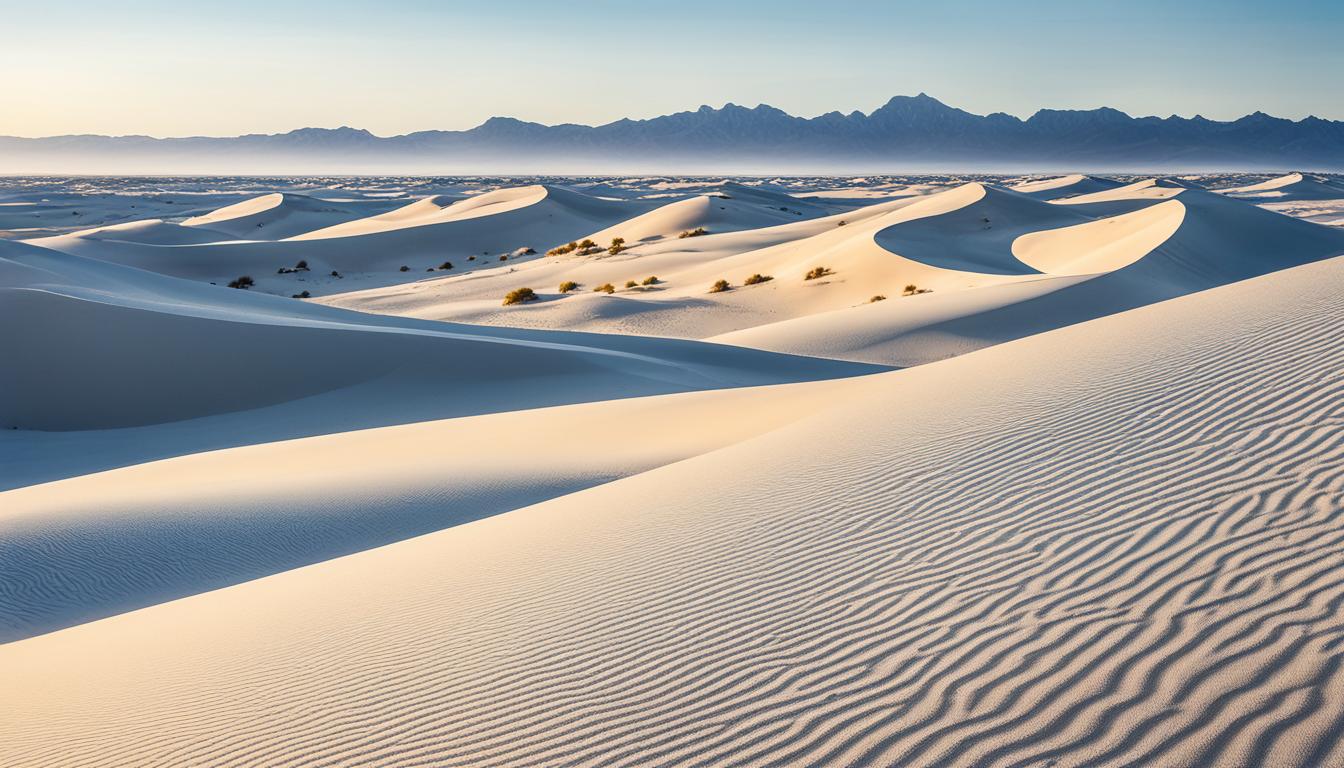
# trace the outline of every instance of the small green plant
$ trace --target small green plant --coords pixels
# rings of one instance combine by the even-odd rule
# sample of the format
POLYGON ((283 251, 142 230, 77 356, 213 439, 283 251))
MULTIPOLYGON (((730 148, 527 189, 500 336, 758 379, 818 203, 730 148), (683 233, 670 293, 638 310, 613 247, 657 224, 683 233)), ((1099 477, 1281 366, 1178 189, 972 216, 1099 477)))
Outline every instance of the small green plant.
POLYGON ((560 293, 564 294, 576 290, 580 285, 574 281, 564 281, 559 284, 558 289, 560 293))
POLYGON ((252 277, 247 275, 243 275, 231 281, 227 285, 228 288, 245 289, 252 287, 255 283, 252 277))
POLYGON ((594 288, 594 292, 603 292, 609 294, 614 293, 616 289, 613 284, 609 283, 605 283, 594 288))
POLYGON ((821 278, 833 274, 832 270, 823 266, 819 266, 813 268, 807 272, 804 279, 807 280, 812 280, 821 278))
POLYGON ((754 285, 767 282, 773 279, 774 277, 757 273, 750 276, 744 281, 744 285, 754 285))
POLYGON ((711 287, 709 293, 714 294, 712 293, 727 292, 731 287, 730 283, 727 280, 721 279, 715 282, 711 287))
POLYGON ((649 276, 642 281, 642 285, 647 286, 655 285, 659 283, 659 279, 655 276, 649 276))
POLYGON ((873 303, 881 301, 886 300, 887 296, 879 294, 873 296, 869 299, 869 303, 873 303))
POLYGON ((504 298, 503 305, 510 305, 519 304, 535 300, 538 298, 533 289, 526 287, 511 290, 504 298))
POLYGON ((682 239, 701 236, 709 234, 705 227, 698 227, 692 230, 682 231, 678 237, 682 239))

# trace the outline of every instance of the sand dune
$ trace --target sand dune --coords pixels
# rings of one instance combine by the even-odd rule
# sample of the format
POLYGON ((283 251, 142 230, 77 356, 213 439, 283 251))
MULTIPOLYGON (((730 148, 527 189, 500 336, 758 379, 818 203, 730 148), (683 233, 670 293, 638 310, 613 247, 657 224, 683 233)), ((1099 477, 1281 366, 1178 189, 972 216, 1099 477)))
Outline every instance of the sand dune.
POLYGON ((1344 184, 1337 180, 1295 172, 1251 185, 1218 190, 1224 194, 1235 197, 1260 201, 1288 202, 1344 199, 1344 184))
POLYGON ((271 193, 230 205, 200 216, 189 218, 181 223, 188 227, 202 227, 237 238, 249 240, 279 240, 344 221, 365 216, 372 212, 380 212, 396 205, 396 201, 384 200, 339 201, 324 200, 293 193, 271 193))
MULTIPOLYGON (((650 209, 657 203, 604 200, 557 187, 533 186, 490 192, 440 209, 437 214, 400 220, 352 221, 346 229, 335 231, 312 226, 312 219, 295 216, 295 229, 301 229, 304 236, 271 241, 230 242, 176 247, 88 239, 68 236, 34 239, 29 243, 182 278, 223 284, 243 274, 256 280, 256 290, 289 295, 307 290, 313 295, 408 282, 451 261, 451 273, 511 266, 499 260, 500 256, 525 259, 519 252, 529 247, 538 252, 650 209), (277 274, 279 269, 295 267, 301 260, 310 266, 307 272, 277 274)), ((201 221, 196 226, 220 230, 219 220, 201 221)))
MULTIPOLYGON (((1336 258, 870 380, 872 388, 812 396, 809 417, 767 435, 524 509, 282 574, 0 647, 9 696, 0 697, 0 761, 23 765, 209 763, 584 765, 797 764, 910 765, 1330 765, 1344 762, 1339 654, 1344 586, 1335 571, 1344 548, 1335 502, 1341 482, 1339 369, 1344 263, 1336 258)), ((1203 202, 1182 195, 1186 230, 1203 202)), ((1209 268, 1201 260, 1163 270, 1209 268)))
POLYGON ((1057 200, 1080 195, 1106 191, 1123 185, 1119 182, 1106 178, 1080 174, 1072 174, 1067 176, 1031 180, 1010 186, 1009 189, 1042 200, 1057 200))

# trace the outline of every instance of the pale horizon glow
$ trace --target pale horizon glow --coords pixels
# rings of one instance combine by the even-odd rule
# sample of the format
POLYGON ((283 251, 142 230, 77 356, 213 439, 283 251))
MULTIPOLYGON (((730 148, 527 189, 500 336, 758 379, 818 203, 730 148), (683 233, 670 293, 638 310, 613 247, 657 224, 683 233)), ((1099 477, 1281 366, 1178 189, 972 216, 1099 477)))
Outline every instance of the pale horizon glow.
POLYGON ((857 2, 630 3, 611 0, 570 5, 512 0, 491 3, 240 0, 222 6, 139 0, 116 4, 0 0, 11 33, 0 51, 0 67, 9 74, 0 134, 30 137, 86 133, 173 136, 278 133, 304 127, 357 127, 384 136, 434 129, 461 130, 498 115, 543 123, 601 124, 625 117, 640 119, 711 105, 764 103, 807 118, 833 110, 870 112, 895 95, 926 94, 977 114, 1004 112, 1025 118, 1040 108, 1083 109, 1110 106, 1136 116, 1180 114, 1227 121, 1258 110, 1280 117, 1344 119, 1344 102, 1326 88, 1333 74, 1344 70, 1344 6, 1299 0, 1271 4, 1204 0, 1177 4, 1144 0, 1085 4, 1048 0, 1027 6, 970 0, 942 4, 857 2))

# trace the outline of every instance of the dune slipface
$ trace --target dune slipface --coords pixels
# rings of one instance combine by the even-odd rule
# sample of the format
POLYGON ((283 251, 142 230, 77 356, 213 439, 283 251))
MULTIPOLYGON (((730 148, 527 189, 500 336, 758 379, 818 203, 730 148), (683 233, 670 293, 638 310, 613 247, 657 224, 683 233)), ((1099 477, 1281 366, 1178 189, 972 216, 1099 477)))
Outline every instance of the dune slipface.
POLYGON ((1339 512, 1344 479, 1344 229, 1320 225, 1339 180, 1325 175, 1109 178, 1058 177, 448 179, 180 180, 0 180, 0 221, 20 224, 0 245, 0 612, 0 765, 479 765, 1324 766, 1344 764, 1344 521, 1339 512))

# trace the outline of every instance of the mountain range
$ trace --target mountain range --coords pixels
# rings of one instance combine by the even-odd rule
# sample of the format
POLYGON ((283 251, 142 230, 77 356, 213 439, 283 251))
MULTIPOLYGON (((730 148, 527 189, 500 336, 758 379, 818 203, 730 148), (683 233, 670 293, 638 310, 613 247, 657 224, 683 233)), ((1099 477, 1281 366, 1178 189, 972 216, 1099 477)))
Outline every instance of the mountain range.
POLYGON ((304 128, 284 133, 218 137, 155 138, 144 136, 71 135, 41 138, 0 137, 0 174, 201 173, 240 174, 328 173, 462 174, 467 173, 848 173, 1033 170, 1160 171, 1310 169, 1326 171, 1344 170, 1344 122, 1311 117, 1293 121, 1257 112, 1232 121, 1178 117, 1135 117, 1108 107, 1090 110, 1040 110, 1025 120, 1005 113, 978 115, 947 105, 923 93, 916 96, 897 96, 869 114, 832 112, 811 118, 796 117, 769 105, 709 107, 642 120, 624 119, 597 126, 571 124, 547 125, 498 116, 464 131, 429 130, 384 138, 358 128, 304 128))

